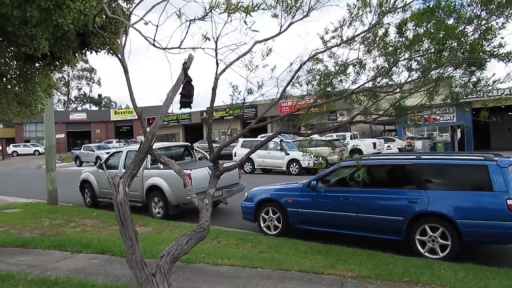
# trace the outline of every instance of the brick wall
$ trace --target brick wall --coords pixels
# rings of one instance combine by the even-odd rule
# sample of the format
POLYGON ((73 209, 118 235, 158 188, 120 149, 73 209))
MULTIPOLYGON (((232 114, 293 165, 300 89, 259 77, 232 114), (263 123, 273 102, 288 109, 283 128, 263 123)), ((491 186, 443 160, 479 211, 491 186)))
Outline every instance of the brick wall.
POLYGON ((92 122, 91 125, 91 142, 94 143, 100 143, 110 138, 107 136, 108 130, 108 122, 92 122))
POLYGON ((66 138, 56 138, 56 153, 58 154, 62 154, 67 152, 67 127, 66 123, 56 123, 55 126, 55 133, 56 135, 60 134, 64 134, 66 138))
POLYGON ((138 136, 142 136, 144 135, 143 132, 142 127, 139 120, 137 119, 135 120, 133 120, 133 131, 135 140, 138 136))
POLYGON ((106 124, 106 139, 114 139, 115 137, 115 126, 114 122, 110 121, 112 122, 105 122, 106 124))

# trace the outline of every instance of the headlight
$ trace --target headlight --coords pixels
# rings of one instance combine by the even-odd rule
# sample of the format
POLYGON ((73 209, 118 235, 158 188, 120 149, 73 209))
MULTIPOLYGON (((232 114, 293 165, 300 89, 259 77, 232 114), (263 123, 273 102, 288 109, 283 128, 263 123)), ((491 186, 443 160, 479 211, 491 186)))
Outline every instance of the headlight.
POLYGON ((248 196, 248 192, 245 192, 244 198, 243 201, 245 201, 248 196))

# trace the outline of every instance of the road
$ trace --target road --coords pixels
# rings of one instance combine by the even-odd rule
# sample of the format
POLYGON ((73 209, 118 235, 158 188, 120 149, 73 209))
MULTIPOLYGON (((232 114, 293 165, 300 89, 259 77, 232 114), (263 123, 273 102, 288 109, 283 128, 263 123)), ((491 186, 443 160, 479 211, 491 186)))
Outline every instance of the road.
MULTIPOLYGON (((45 177, 45 168, 39 168, 41 163, 28 165, 30 167, 22 167, 14 162, 0 161, 0 196, 7 196, 45 200, 46 196, 45 177)), ((393 241, 317 232, 296 231, 292 237, 310 241, 315 241, 330 244, 350 246, 399 254, 409 255, 405 245, 393 241)), ((512 268, 512 245, 508 246, 469 246, 457 261, 468 262, 483 265, 512 268)), ((213 211, 212 222, 214 226, 258 232, 256 224, 246 222, 241 219, 240 204, 244 195, 239 194, 229 200, 229 205, 222 205, 213 211)), ((78 205, 83 205, 82 199, 78 191, 77 185, 82 169, 75 167, 71 164, 58 167, 57 177, 60 202, 78 205)), ((307 179, 308 177, 296 177, 283 174, 273 174, 269 175, 257 174, 249 175, 245 174, 241 177, 248 190, 263 184, 267 184, 307 179)), ((189 210, 177 216, 172 220, 193 223, 197 223, 198 213, 194 210, 189 210)), ((146 213, 139 208, 134 209, 134 213, 146 213)), ((112 205, 106 204, 103 209, 112 209, 112 205)))

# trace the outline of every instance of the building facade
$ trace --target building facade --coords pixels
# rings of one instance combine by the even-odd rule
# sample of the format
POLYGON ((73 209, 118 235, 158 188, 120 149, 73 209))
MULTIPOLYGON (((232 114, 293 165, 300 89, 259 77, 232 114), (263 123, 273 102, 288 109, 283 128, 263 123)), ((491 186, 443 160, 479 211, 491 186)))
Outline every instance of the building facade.
MULTIPOLYGON (((63 153, 90 143, 100 143, 109 139, 135 139, 143 137, 142 127, 134 110, 130 109, 93 110, 75 111, 55 111, 55 124, 57 152, 63 153)), ((252 130, 243 137, 255 137, 261 134, 273 132, 284 126, 292 126, 304 111, 286 117, 282 116, 303 105, 307 105, 310 100, 306 99, 296 103, 285 100, 273 106, 271 101, 260 101, 238 108, 231 106, 216 106, 213 111, 212 120, 212 136, 214 140, 223 141, 243 130, 257 119, 259 115, 265 115, 259 122, 258 128, 252 130), (263 122, 277 118, 278 121, 267 124, 263 122)), ((168 113, 159 128, 157 141, 180 141, 194 143, 205 138, 207 131, 207 110, 178 113, 168 113)), ((44 144, 44 126, 43 115, 33 120, 14 124, 15 143, 28 143, 33 142, 44 144)), ((326 112, 323 107, 318 111, 307 111, 308 113, 323 112, 321 117, 307 128, 320 128, 338 123, 350 116, 352 112, 346 103, 339 102, 326 112)), ((161 106, 140 107, 146 124, 150 128, 156 117, 160 112, 161 106)), ((338 131, 345 131, 350 130, 359 132, 363 137, 369 137, 371 133, 368 125, 357 125, 359 126, 338 129, 338 131)))

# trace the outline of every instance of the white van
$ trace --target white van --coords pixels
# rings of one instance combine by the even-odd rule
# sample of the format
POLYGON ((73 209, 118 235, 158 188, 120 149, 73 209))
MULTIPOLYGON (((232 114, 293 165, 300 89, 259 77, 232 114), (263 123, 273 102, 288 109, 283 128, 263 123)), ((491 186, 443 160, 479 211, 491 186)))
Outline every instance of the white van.
MULTIPOLYGON (((275 170, 287 171, 290 175, 300 175, 304 172, 308 175, 313 175, 317 174, 319 170, 316 164, 320 159, 302 152, 291 141, 275 140, 271 141, 251 155, 245 162, 241 164, 243 172, 249 174, 255 173, 256 169, 260 169, 263 173, 267 174, 275 170)), ((262 141, 262 139, 254 138, 248 138, 244 139, 240 139, 237 145, 233 150, 233 160, 238 161, 251 149, 262 141)))

